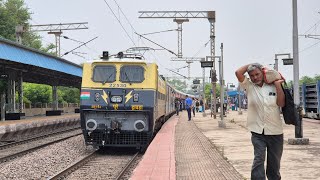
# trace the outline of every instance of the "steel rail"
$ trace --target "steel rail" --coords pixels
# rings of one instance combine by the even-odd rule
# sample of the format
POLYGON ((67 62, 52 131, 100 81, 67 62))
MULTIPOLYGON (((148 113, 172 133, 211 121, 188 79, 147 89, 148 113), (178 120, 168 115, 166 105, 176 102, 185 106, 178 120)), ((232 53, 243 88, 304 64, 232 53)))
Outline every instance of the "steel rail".
POLYGON ((21 156, 25 154, 29 153, 33 151, 47 146, 58 142, 63 141, 70 138, 80 135, 82 135, 82 133, 77 133, 77 134, 59 139, 58 140, 47 143, 25 150, 15 153, 0 158, 0 163, 3 162, 5 162, 11 159, 13 159, 19 156, 21 156))
POLYGON ((138 151, 133 157, 122 170, 119 174, 115 179, 118 180, 120 180, 123 176, 130 166, 134 161, 137 157, 139 153, 138 151))
POLYGON ((47 179, 50 180, 58 180, 66 178, 67 176, 78 169, 84 165, 88 162, 92 160, 96 155, 96 151, 93 152, 76 162, 63 170, 59 172, 53 176, 47 179))
POLYGON ((19 141, 15 141, 13 142, 7 143, 0 145, 0 150, 9 148, 15 146, 23 144, 34 141, 45 138, 47 138, 47 137, 59 134, 71 131, 75 131, 81 128, 79 127, 75 128, 74 128, 61 131, 52 133, 46 134, 42 136, 33 137, 25 139, 19 141))

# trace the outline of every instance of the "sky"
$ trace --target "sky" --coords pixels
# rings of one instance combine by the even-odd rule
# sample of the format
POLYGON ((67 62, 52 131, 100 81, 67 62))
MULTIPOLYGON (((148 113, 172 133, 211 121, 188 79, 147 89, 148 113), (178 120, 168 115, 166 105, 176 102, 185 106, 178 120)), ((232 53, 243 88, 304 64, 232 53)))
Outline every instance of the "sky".
MULTIPOLYGON (((161 49, 154 44, 137 36, 135 32, 142 34, 177 29, 177 24, 171 19, 140 19, 138 11, 215 11, 216 15, 215 30, 215 56, 221 56, 220 44, 224 43, 223 55, 225 84, 229 83, 238 84, 234 73, 236 69, 246 64, 258 62, 273 69, 275 54, 292 53, 292 0, 267 0, 263 1, 251 0, 157 0, 136 0, 132 1, 124 0, 57 0, 53 1, 33 0, 25 0, 26 5, 32 13, 31 25, 45 24, 70 23, 88 22, 88 30, 75 30, 63 31, 63 35, 78 41, 86 42, 96 37, 99 37, 76 51, 80 57, 71 53, 62 57, 77 64, 98 58, 104 50, 114 54, 135 46, 148 47, 155 49, 161 49)), ((299 76, 312 76, 319 74, 320 60, 320 0, 298 0, 298 23, 299 39, 299 76), (305 38, 309 33, 313 38, 305 38)), ((210 25, 208 19, 189 19, 189 22, 183 23, 182 53, 184 57, 204 57, 210 55, 210 43, 206 45, 210 38, 210 25)), ((172 54, 163 50, 146 51, 144 55, 148 62, 154 62, 158 64, 160 74, 171 77, 182 77, 171 73, 168 69, 176 71, 179 67, 179 73, 188 77, 188 69, 184 68, 187 64, 181 61, 171 61, 172 54)), ((146 37, 174 52, 178 53, 178 31, 169 31, 162 33, 147 35, 146 37)), ((293 80, 293 65, 283 65, 281 58, 287 58, 282 55, 279 59, 279 70, 287 80, 293 80)), ((71 40, 61 39, 61 54, 67 52, 80 45, 79 43, 71 40)), ((199 62, 193 62, 190 71, 191 77, 202 77, 202 70, 199 62)), ((44 44, 55 43, 54 35, 50 35, 45 32, 39 32, 43 39, 44 44)), ((215 65, 218 72, 218 64, 217 59, 215 65)), ((210 69, 206 69, 207 77, 210 69)))

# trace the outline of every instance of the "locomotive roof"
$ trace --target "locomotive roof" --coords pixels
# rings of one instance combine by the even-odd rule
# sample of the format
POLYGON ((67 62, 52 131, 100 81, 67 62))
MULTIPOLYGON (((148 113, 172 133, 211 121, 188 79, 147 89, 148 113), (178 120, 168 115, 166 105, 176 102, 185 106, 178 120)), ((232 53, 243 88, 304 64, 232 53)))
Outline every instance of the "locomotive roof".
POLYGON ((153 63, 148 62, 144 59, 140 59, 128 58, 112 58, 108 59, 98 59, 86 62, 88 63, 101 62, 127 62, 125 63, 129 62, 140 63, 151 64, 153 63))

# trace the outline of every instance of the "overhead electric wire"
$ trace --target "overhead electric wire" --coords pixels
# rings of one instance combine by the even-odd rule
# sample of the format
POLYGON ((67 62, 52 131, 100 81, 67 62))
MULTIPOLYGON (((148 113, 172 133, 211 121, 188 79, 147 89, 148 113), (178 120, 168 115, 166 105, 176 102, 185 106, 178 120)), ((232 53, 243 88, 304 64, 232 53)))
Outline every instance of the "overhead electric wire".
POLYGON ((137 33, 138 32, 135 32, 136 34, 143 38, 156 45, 166 50, 172 54, 175 54, 173 55, 178 56, 177 54, 172 51, 157 43, 147 38, 142 35, 137 33))
POLYGON ((64 57, 62 56, 69 54, 71 52, 72 52, 77 49, 81 47, 94 40, 97 38, 98 38, 98 36, 84 43, 69 51, 65 53, 60 57, 64 57))
POLYGON ((319 25, 320 21, 320 20, 318 21, 305 32, 304 34, 308 34, 306 33, 308 32, 313 28, 317 26, 318 23, 319 25))
POLYGON ((107 0, 104 0, 104 1, 109 8, 112 13, 119 23, 124 31, 125 31, 126 35, 127 35, 134 45, 135 47, 136 45, 134 41, 128 33, 122 24, 118 17, 117 17, 112 9, 106 1, 107 0))
POLYGON ((166 69, 172 72, 181 76, 185 78, 189 78, 181 74, 167 68, 166 69))
POLYGON ((320 41, 317 42, 307 47, 300 51, 299 52, 299 53, 304 51, 315 46, 320 43, 320 41))
POLYGON ((172 30, 167 30, 155 32, 142 34, 140 35, 148 35, 160 33, 165 32, 176 31, 179 29, 170 29, 172 30))
POLYGON ((205 44, 203 48, 202 46, 197 52, 196 54, 195 52, 195 55, 191 57, 196 57, 204 47, 206 47, 211 40, 210 38, 205 44))
MULTIPOLYGON (((134 28, 132 24, 128 19, 117 2, 115 1, 117 0, 114 0, 115 4, 119 7, 118 8, 123 15, 130 26, 133 30, 135 34, 137 34, 140 38, 142 42, 142 43, 146 45, 144 41, 142 41, 141 37, 142 37, 147 40, 155 44, 156 44, 165 50, 175 55, 176 56, 177 56, 174 52, 152 41, 147 38, 144 37, 137 33, 136 29, 134 28)), ((122 28, 123 28, 127 35, 134 44, 136 47, 136 45, 130 37, 128 33, 123 26, 120 21, 116 16, 114 12, 106 1, 107 0, 104 0, 107 5, 120 24, 122 28)), ((151 54, 155 59, 155 61, 157 61, 159 65, 161 65, 162 67, 166 67, 160 63, 157 59, 160 59, 158 58, 157 58, 155 54, 151 51, 149 51, 151 54)))
MULTIPOLYGON (((134 28, 132 24, 126 16, 119 5, 116 1, 117 0, 114 0, 115 4, 119 7, 118 8, 123 15, 130 26, 134 32, 135 33, 137 33, 136 29, 134 28)), ((160 63, 152 52, 151 53, 154 57, 156 61, 160 64, 160 63)), ((143 41, 141 42, 144 44, 145 44, 143 41)), ((109 7, 110 9, 110 6, 109 7)))
POLYGON ((133 27, 131 23, 126 16, 116 1, 117 0, 114 0, 114 1, 118 7, 118 8, 124 16, 127 21, 131 27, 134 31, 135 33, 136 31, 134 27, 133 27))

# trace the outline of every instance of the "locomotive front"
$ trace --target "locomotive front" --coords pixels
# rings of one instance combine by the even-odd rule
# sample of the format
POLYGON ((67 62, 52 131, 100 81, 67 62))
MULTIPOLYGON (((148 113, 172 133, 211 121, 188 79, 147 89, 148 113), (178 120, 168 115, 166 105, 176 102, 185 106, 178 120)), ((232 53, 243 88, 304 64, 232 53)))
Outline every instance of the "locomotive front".
POLYGON ((85 63, 83 69, 83 76, 80 101, 81 125, 86 144, 96 147, 115 146, 143 148, 147 146, 151 139, 154 131, 154 119, 155 113, 154 108, 156 101, 157 66, 154 64, 148 64, 142 61, 127 61, 123 59, 121 60, 98 61, 90 63, 85 63))

